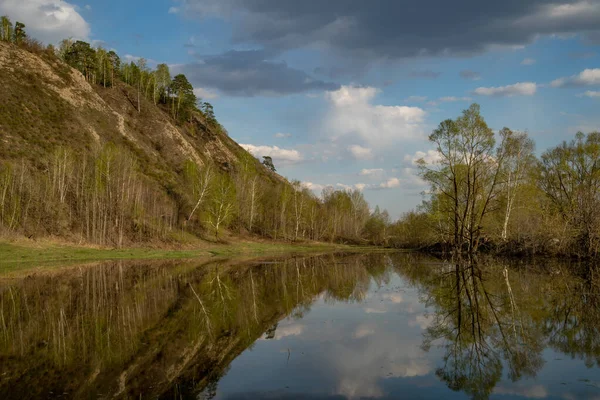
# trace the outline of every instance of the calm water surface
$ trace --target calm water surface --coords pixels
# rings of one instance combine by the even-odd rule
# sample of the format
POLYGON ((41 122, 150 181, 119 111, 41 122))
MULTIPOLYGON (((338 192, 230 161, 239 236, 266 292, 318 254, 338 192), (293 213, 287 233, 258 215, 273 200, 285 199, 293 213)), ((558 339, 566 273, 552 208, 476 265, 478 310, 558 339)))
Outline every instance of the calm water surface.
POLYGON ((443 399, 484 398, 511 399, 600 399, 600 277, 594 266, 553 263, 511 265, 495 260, 472 265, 457 265, 414 254, 391 253, 290 258, 266 263, 230 261, 202 265, 192 262, 112 262, 0 277, 0 399, 45 398, 344 399, 443 399))

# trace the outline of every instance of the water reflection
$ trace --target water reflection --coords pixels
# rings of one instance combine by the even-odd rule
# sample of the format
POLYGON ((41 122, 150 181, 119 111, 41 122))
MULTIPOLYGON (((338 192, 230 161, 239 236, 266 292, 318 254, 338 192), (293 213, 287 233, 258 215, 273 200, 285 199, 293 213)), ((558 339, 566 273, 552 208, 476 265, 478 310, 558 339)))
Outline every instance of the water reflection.
POLYGON ((192 262, 115 262, 77 267, 19 278, 0 280, 0 398, 122 398, 325 399, 417 397, 426 398, 551 398, 589 398, 600 395, 600 282, 594 267, 558 264, 512 266, 496 260, 457 263, 443 262, 416 255, 399 253, 299 257, 268 263, 230 261, 202 265, 192 262))

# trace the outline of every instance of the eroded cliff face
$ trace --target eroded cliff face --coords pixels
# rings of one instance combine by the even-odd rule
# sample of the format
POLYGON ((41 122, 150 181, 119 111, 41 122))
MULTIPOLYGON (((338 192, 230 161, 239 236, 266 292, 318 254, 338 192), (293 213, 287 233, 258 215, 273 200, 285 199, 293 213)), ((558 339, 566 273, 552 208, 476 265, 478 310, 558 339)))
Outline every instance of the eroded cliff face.
POLYGON ((43 55, 36 55, 6 43, 0 43, 0 101, 1 107, 0 132, 3 145, 0 149, 0 156, 4 159, 20 159, 24 157, 32 160, 42 157, 56 145, 65 145, 82 151, 109 142, 125 145, 139 153, 140 157, 147 158, 166 170, 178 170, 184 161, 190 160, 202 167, 207 159, 227 168, 233 168, 248 153, 225 134, 209 126, 201 114, 194 115, 193 122, 178 127, 170 117, 168 111, 142 97, 140 111, 137 106, 138 98, 135 89, 121 82, 111 88, 104 88, 100 85, 90 85, 79 72, 55 58, 43 55))
POLYGON ((172 233, 183 228, 189 233, 202 234, 201 222, 192 227, 184 221, 196 203, 194 188, 189 176, 190 168, 197 174, 209 166, 215 174, 227 176, 230 182, 240 181, 238 172, 250 170, 263 188, 289 184, 286 180, 269 170, 233 140, 219 124, 209 123, 202 112, 195 111, 186 123, 173 120, 168 106, 155 103, 138 94, 137 89, 118 80, 112 88, 89 83, 80 73, 49 53, 34 54, 11 44, 0 43, 0 170, 2 201, 0 231, 21 234, 29 237, 54 236, 104 245, 121 245, 148 240, 178 240, 172 233))

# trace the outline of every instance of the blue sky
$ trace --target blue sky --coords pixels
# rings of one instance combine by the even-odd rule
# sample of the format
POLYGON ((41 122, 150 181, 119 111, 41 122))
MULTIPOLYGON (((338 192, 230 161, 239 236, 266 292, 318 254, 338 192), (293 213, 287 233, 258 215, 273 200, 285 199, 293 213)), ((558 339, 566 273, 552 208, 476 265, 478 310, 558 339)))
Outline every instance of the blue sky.
POLYGON ((538 154, 581 131, 600 130, 600 2, 596 0, 516 1, 497 2, 424 0, 417 2, 382 0, 371 2, 348 0, 149 0, 145 1, 85 0, 0 0, 0 12, 27 23, 29 33, 45 42, 56 42, 65 37, 81 38, 117 50, 122 58, 144 57, 151 62, 168 62, 173 72, 185 72, 201 97, 213 103, 216 114, 231 136, 258 156, 271 155, 279 172, 290 179, 298 179, 318 192, 326 185, 361 188, 372 205, 378 204, 396 217, 420 204, 425 187, 415 174, 414 160, 431 150, 426 137, 443 119, 455 117, 473 102, 478 102, 489 125, 494 129, 526 130, 536 140, 538 154))

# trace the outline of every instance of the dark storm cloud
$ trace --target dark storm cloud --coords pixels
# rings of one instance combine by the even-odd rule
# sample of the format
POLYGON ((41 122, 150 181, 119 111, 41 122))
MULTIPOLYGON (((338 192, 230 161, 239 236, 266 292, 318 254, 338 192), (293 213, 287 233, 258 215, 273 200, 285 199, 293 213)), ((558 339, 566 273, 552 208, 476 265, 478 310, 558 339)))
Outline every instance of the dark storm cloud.
POLYGON ((461 70, 459 74, 461 78, 469 80, 477 80, 481 79, 481 75, 478 72, 470 70, 461 70))
POLYGON ((417 2, 405 0, 381 0, 374 2, 357 0, 179 0, 181 12, 187 15, 216 16, 229 19, 234 27, 234 39, 238 42, 259 44, 268 49, 284 50, 308 46, 324 47, 346 56, 380 59, 394 59, 418 56, 445 55, 470 55, 479 53, 494 45, 514 46, 530 43, 540 34, 556 34, 583 33, 596 40, 596 32, 600 31, 600 0, 527 0, 482 1, 478 0, 450 1, 446 0, 424 0, 417 2))
POLYGON ((336 90, 339 85, 313 78, 303 71, 289 67, 285 62, 272 61, 266 52, 258 50, 249 50, 245 51, 231 51, 218 55, 201 57, 200 62, 184 65, 176 68, 177 72, 184 72, 194 87, 215 88, 226 94, 237 96, 276 95, 283 95, 315 90, 336 90))

